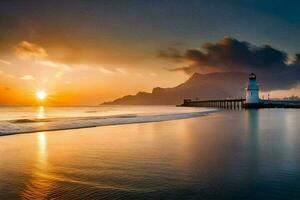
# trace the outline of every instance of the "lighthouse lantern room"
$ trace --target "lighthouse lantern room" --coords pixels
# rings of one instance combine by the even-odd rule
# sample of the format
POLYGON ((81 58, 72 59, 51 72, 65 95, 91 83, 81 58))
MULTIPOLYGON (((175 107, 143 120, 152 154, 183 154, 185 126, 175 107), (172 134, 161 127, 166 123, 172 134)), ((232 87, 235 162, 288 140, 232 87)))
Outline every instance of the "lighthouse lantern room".
POLYGON ((253 73, 252 72, 249 76, 249 80, 248 85, 246 89, 246 104, 258 104, 260 102, 259 95, 259 87, 256 81, 256 75, 253 73))

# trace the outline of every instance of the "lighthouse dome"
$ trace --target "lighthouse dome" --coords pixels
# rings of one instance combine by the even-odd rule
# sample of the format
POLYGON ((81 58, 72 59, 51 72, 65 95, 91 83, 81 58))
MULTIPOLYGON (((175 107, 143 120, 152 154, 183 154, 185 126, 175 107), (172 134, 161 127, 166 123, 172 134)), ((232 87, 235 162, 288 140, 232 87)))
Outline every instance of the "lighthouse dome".
POLYGON ((253 73, 252 72, 249 76, 249 79, 252 80, 256 80, 256 75, 253 73))

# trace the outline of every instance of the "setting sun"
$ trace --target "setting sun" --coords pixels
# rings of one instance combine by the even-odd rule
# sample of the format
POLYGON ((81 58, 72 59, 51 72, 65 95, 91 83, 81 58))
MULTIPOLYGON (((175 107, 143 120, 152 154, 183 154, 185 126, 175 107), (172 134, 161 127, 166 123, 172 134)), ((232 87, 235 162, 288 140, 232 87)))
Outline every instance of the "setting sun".
POLYGON ((37 99, 39 100, 43 100, 47 97, 47 93, 46 92, 41 90, 42 91, 37 91, 36 94, 37 99))

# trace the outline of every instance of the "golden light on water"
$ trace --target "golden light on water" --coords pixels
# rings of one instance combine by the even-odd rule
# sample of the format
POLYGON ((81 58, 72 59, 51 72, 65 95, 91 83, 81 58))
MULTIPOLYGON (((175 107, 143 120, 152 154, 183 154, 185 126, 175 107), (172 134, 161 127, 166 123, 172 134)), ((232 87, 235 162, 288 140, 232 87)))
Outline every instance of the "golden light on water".
POLYGON ((45 110, 44 106, 39 106, 36 113, 36 118, 41 119, 45 118, 45 110))
POLYGON ((36 92, 36 97, 38 100, 42 100, 46 99, 47 95, 47 93, 45 91, 41 90, 36 92))
POLYGON ((39 132, 38 135, 38 148, 39 158, 40 164, 44 164, 44 163, 46 159, 47 142, 47 139, 45 133, 46 132, 39 132))
POLYGON ((23 200, 24 199, 46 199, 49 192, 51 188, 52 184, 51 180, 48 177, 50 176, 48 170, 47 147, 47 136, 45 132, 40 132, 36 134, 37 138, 36 137, 37 150, 36 148, 37 156, 36 163, 34 169, 33 167, 32 176, 30 179, 27 183, 21 195, 23 200))

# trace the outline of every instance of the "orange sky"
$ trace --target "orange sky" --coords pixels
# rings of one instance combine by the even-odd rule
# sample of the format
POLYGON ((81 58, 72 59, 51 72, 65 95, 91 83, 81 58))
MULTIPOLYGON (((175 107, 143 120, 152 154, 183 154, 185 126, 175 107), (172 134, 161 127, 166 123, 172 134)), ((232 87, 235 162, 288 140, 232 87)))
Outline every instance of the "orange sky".
MULTIPOLYGON (((8 57, 2 58, 0 64, 0 82, 1 86, 0 101, 1 104, 34 104, 36 101, 35 93, 39 90, 44 90, 48 93, 47 104, 61 105, 96 104, 129 94, 134 94, 139 91, 151 91, 153 87, 161 86, 168 87, 172 87, 184 81, 189 77, 182 72, 174 73, 169 72, 163 67, 166 65, 177 65, 170 61, 161 60, 156 57, 155 53, 147 58, 145 55, 142 61, 135 58, 125 60, 122 56, 118 61, 113 55, 111 56, 105 55, 106 58, 111 57, 111 60, 98 61, 93 63, 88 63, 83 61, 80 63, 64 62, 58 59, 53 58, 52 54, 64 54, 64 50, 55 50, 49 51, 41 45, 27 41, 21 41, 13 47, 8 57)), ((99 52, 105 51, 100 49, 99 52)))
MULTIPOLYGON (((189 77, 182 72, 170 72, 164 69, 164 65, 168 65, 176 66, 177 64, 170 61, 159 60, 153 56, 156 61, 155 65, 162 68, 151 68, 151 64, 155 62, 150 60, 146 60, 142 62, 132 63, 123 61, 117 65, 107 63, 102 65, 100 64, 68 64, 50 59, 47 50, 39 45, 40 52, 35 49, 33 52, 27 50, 23 52, 19 49, 8 59, 1 60, 0 65, 0 85, 1 89, 0 96, 0 104, 6 104, 31 105, 37 103, 35 93, 39 90, 47 91, 48 95, 44 103, 51 105, 96 105, 104 101, 112 100, 119 97, 130 94, 134 94, 139 91, 151 91, 153 87, 161 86, 166 87, 172 87, 185 81, 189 77), (149 66, 149 68, 139 68, 138 65, 149 66)), ((290 89, 292 90, 276 91, 270 92, 271 97, 280 97, 295 94, 300 94, 299 89, 290 89)), ((268 93, 264 93, 265 99, 268 93)), ((27 43, 33 46, 33 43, 27 43)))
MULTIPOLYGON (((158 58, 154 51, 151 55, 144 55, 138 52, 134 55, 126 51, 125 47, 121 48, 119 53, 126 57, 126 58, 115 55, 111 55, 103 49, 97 49, 101 58, 101 52, 105 52, 103 56, 103 63, 100 59, 91 59, 92 63, 81 57, 78 63, 76 56, 78 52, 72 49, 73 54, 62 48, 48 48, 39 44, 23 40, 13 46, 8 52, 6 57, 2 57, 0 61, 0 104, 23 105, 34 105, 39 103, 36 98, 36 91, 43 90, 48 94, 47 98, 43 103, 47 105, 94 105, 126 95, 130 94, 134 94, 140 91, 146 91, 150 92, 154 87, 173 87, 187 80, 189 76, 182 71, 174 72, 167 71, 165 66, 172 66, 172 68, 181 67, 185 63, 180 63, 165 59, 158 58), (68 54, 72 55, 59 58, 55 55, 65 55, 68 54), (66 57, 71 60, 65 59, 66 57)), ((300 94, 299 89, 295 88, 294 89, 278 91, 270 91, 271 98, 300 94)), ((267 97, 267 91, 260 95, 267 97)), ((93 56, 92 52, 89 56, 93 56)))
MULTIPOLYGON (((39 89, 47 92, 48 96, 44 103, 51 105, 94 105, 130 94, 135 94, 140 91, 150 92, 155 87, 173 87, 187 80, 190 76, 182 71, 170 71, 173 69, 186 67, 189 63, 181 62, 157 56, 159 51, 170 48, 178 49, 181 55, 188 49, 199 49, 205 42, 214 42, 227 35, 260 46, 266 44, 292 55, 298 52, 300 30, 294 15, 290 10, 285 10, 284 6, 277 5, 282 12, 277 15, 273 8, 267 9, 257 0, 255 4, 241 3, 235 3, 231 1, 177 1, 75 1, 61 1, 0 1, 0 105, 32 105, 37 103, 35 94, 39 89)), ((271 91, 271 97, 280 97, 290 95, 300 95, 300 89, 295 88, 287 91, 271 91)))

